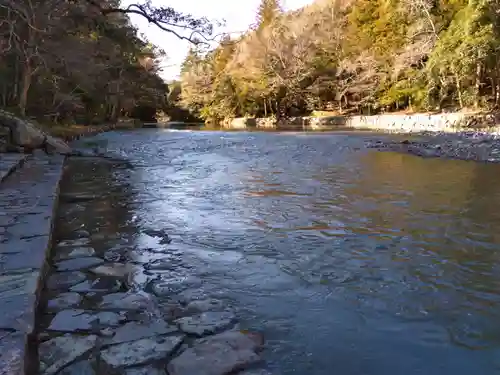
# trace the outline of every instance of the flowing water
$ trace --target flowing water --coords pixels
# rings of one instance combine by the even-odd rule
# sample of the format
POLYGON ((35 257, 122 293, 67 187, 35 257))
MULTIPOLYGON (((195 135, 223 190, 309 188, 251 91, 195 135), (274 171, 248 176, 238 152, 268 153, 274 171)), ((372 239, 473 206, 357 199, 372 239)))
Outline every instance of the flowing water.
MULTIPOLYGON (((117 195, 114 204, 119 207, 115 219, 127 221, 134 248, 128 260, 136 264, 175 256, 179 278, 193 281, 192 293, 201 292, 224 300, 236 308, 242 327, 263 332, 267 342, 265 357, 273 374, 327 375, 448 374, 500 374, 500 166, 438 159, 423 159, 408 155, 377 152, 364 148, 364 141, 385 136, 359 133, 274 133, 141 130, 131 132, 102 134, 95 139, 108 141, 108 150, 129 159, 134 168, 118 168, 105 178, 110 192, 126 189, 127 197, 117 195), (166 232, 172 240, 171 245, 159 240, 150 233, 166 232)), ((155 273, 138 271, 129 281, 135 288, 147 288, 155 273)), ((79 170, 79 183, 99 171, 79 170)), ((117 225, 117 232, 126 227, 117 225)))

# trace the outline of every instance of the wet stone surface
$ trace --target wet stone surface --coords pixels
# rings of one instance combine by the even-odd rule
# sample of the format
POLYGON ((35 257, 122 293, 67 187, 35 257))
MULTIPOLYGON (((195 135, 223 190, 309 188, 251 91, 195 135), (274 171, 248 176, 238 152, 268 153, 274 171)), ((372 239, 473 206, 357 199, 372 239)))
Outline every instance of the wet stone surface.
POLYGON ((71 160, 62 187, 65 195, 59 207, 55 231, 55 240, 51 255, 51 268, 43 298, 46 302, 37 331, 41 343, 39 348, 40 374, 89 375, 160 375, 205 374, 222 375, 249 368, 259 363, 258 346, 251 336, 235 331, 236 315, 228 305, 203 290, 203 279, 193 273, 193 264, 174 248, 170 251, 171 239, 164 230, 136 228, 132 219, 133 210, 126 207, 128 194, 125 186, 121 186, 112 178, 113 164, 93 161, 71 160), (138 235, 148 239, 143 243, 137 241, 138 235), (212 337, 212 341, 202 341, 212 337))
POLYGON ((11 374, 20 373, 25 360, 26 336, 34 331, 38 287, 47 254, 59 182, 62 172, 63 158, 59 157, 0 154, 0 302, 2 309, 0 316, 0 373, 11 374))
POLYGON ((6 178, 16 168, 28 157, 24 154, 12 153, 0 153, 0 182, 6 178))

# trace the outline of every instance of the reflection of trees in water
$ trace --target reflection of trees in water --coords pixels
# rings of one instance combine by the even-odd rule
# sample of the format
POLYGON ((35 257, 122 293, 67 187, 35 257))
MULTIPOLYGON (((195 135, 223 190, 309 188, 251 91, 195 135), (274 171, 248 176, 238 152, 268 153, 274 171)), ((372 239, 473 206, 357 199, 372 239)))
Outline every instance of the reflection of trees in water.
POLYGON ((499 322, 498 316, 500 277, 498 267, 499 253, 494 244, 498 243, 500 216, 499 170, 497 166, 449 160, 419 158, 404 154, 384 153, 374 153, 364 160, 365 167, 359 183, 344 190, 344 194, 352 198, 365 219, 365 231, 382 240, 384 233, 394 233, 385 253, 379 252, 374 256, 381 257, 375 264, 400 273, 401 279, 407 282, 395 287, 398 292, 392 298, 404 298, 394 303, 412 310, 416 308, 442 318, 456 340, 470 341, 469 330, 475 329, 476 341, 498 341, 498 334, 486 338, 487 331, 500 333, 500 323, 492 323, 492 318, 499 322), (383 261, 392 263, 387 266, 383 261))
POLYGON ((57 224, 58 232, 71 231, 77 229, 85 223, 85 229, 104 234, 108 233, 112 235, 118 232, 134 233, 136 229, 132 222, 133 211, 130 207, 134 201, 134 190, 121 179, 116 178, 116 172, 126 167, 112 162, 87 159, 70 159, 67 164, 65 173, 61 185, 61 191, 66 194, 73 195, 85 195, 96 196, 96 199, 77 203, 61 203, 58 213, 59 220, 57 224))

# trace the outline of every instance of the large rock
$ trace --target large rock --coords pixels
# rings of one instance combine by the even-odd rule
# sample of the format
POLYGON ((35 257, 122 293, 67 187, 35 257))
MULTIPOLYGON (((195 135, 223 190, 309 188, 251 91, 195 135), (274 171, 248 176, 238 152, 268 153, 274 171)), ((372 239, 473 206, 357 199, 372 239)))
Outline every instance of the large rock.
POLYGON ((2 110, 0 110, 0 125, 10 128, 11 138, 11 142, 16 146, 20 146, 32 150, 40 148, 45 148, 47 152, 61 153, 66 155, 71 154, 71 148, 63 141, 54 137, 47 135, 36 126, 33 122, 17 117, 10 113, 2 110))
POLYGON ((203 340, 186 350, 180 355, 172 360, 167 367, 169 375, 222 375, 231 374, 244 369, 260 360, 260 356, 256 353, 260 346, 258 342, 251 336, 235 331, 230 331, 203 340))

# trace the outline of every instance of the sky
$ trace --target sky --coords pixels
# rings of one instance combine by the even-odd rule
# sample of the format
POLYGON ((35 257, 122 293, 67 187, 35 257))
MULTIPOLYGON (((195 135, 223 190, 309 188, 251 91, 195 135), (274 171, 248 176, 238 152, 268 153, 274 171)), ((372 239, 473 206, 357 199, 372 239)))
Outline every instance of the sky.
MULTIPOLYGON (((159 6, 170 6, 177 10, 197 16, 217 20, 225 20, 226 26, 221 29, 217 29, 217 33, 222 32, 228 32, 232 33, 246 31, 249 26, 255 22, 256 12, 261 0, 184 0, 180 1, 170 0, 153 0, 153 4, 159 6)), ((131 15, 131 21, 138 27, 140 32, 146 35, 149 41, 166 51, 168 57, 162 63, 162 67, 163 71, 162 75, 164 79, 169 80, 177 78, 180 70, 180 65, 189 51, 189 42, 177 39, 174 35, 168 33, 152 25, 139 16, 131 15)), ((312 0, 282 0, 282 5, 285 10, 289 10, 296 9, 308 4, 312 3, 312 0)), ((136 2, 132 0, 124 0, 121 2, 125 5, 136 2)))

